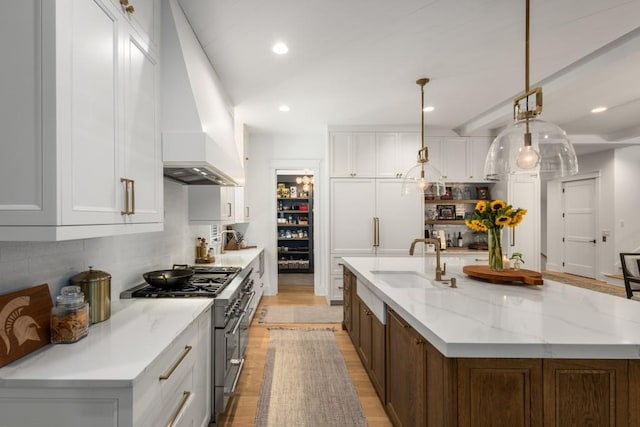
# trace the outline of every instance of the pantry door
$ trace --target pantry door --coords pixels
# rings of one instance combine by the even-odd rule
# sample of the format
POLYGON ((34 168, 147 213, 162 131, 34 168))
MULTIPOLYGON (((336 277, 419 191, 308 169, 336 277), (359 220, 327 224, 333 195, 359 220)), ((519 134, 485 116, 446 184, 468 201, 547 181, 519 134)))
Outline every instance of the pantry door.
POLYGON ((564 182, 563 187, 563 202, 564 234, 563 238, 564 272, 591 278, 596 278, 596 251, 597 247, 596 230, 596 182, 595 178, 564 182))

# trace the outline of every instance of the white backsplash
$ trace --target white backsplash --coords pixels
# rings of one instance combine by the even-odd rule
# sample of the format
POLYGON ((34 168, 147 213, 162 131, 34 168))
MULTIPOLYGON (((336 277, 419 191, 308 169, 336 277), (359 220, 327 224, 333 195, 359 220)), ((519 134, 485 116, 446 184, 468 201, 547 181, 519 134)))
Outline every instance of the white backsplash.
POLYGON ((187 205, 187 187, 170 181, 164 180, 164 203, 165 208, 164 231, 149 233, 59 242, 28 243, 0 242, 0 294, 33 286, 43 283, 48 283, 53 298, 59 294, 59 289, 68 284, 71 277, 91 266, 111 274, 111 299, 118 299, 121 291, 143 282, 142 273, 154 270, 171 268, 174 263, 193 263, 194 243, 193 239, 194 231, 188 226, 187 205))

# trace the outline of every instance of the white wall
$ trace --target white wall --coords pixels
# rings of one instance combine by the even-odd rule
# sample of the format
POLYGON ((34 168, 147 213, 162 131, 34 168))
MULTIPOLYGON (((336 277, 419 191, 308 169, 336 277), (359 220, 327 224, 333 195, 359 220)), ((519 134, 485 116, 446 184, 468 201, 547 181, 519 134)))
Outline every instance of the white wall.
POLYGON ((640 252, 640 222, 637 218, 640 214, 640 147, 638 145, 615 150, 614 158, 615 162, 615 181, 614 185, 615 201, 615 221, 614 226, 615 238, 615 260, 616 266, 620 266, 619 252, 640 252))
POLYGON ((193 255, 191 234, 187 221, 187 198, 186 187, 166 180, 164 186, 165 219, 164 231, 131 235, 68 241, 40 243, 30 243, 0 242, 0 294, 48 282, 52 297, 58 296, 61 287, 69 284, 69 279, 77 273, 87 270, 89 265, 111 274, 111 299, 118 299, 121 291, 143 282, 142 273, 154 270, 170 268, 173 263, 193 263, 193 255))
MULTIPOLYGON (((320 274, 322 282, 327 282, 327 277, 322 278, 322 273, 328 269, 323 266, 325 261, 321 259, 322 249, 326 241, 324 237, 328 228, 328 218, 325 212, 328 205, 327 191, 321 191, 328 188, 328 182, 326 166, 327 144, 327 132, 314 134, 253 134, 249 132, 245 165, 245 172, 248 204, 252 210, 251 221, 246 230, 245 239, 251 244, 265 245, 265 268, 270 286, 264 292, 269 295, 277 294, 277 256, 276 225, 276 190, 274 164, 287 165, 283 169, 304 169, 304 164, 319 162, 321 170, 317 171, 322 175, 321 181, 316 180, 314 195, 317 199, 314 209, 316 219, 320 218, 321 222, 315 221, 314 251, 316 258, 315 270, 320 274)), ((323 294, 319 289, 327 289, 327 283, 316 283, 316 294, 323 294)))

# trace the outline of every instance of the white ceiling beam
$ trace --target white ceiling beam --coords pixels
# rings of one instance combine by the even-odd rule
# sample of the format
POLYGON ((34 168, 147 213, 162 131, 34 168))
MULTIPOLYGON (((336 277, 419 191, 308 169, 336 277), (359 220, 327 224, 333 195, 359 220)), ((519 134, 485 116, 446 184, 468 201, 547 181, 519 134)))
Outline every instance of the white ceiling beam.
MULTIPOLYGON (((579 60, 538 82, 530 87, 542 86, 546 94, 557 92, 572 82, 594 73, 604 70, 611 64, 640 51, 640 26, 579 60)), ((513 100, 519 93, 511 98, 489 109, 472 119, 453 129, 460 135, 471 135, 481 130, 495 129, 511 122, 513 110, 513 100)))

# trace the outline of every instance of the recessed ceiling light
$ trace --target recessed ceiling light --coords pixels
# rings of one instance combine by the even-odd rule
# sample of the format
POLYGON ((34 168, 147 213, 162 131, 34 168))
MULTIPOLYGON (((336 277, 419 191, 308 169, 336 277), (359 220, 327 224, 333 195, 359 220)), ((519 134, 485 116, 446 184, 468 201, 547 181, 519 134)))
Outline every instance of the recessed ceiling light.
POLYGON ((430 112, 434 111, 435 107, 433 106, 428 106, 424 107, 423 111, 426 112, 430 112))
POLYGON ((287 45, 285 43, 281 42, 277 42, 277 43, 273 45, 272 50, 275 53, 279 55, 283 55, 287 53, 288 53, 289 49, 287 45))
POLYGON ((598 113, 603 112, 607 110, 607 107, 603 106, 599 106, 601 107, 596 107, 591 110, 592 113, 598 113))
POLYGON ((279 111, 284 112, 288 112, 290 111, 290 107, 287 105, 282 105, 279 107, 279 111))

